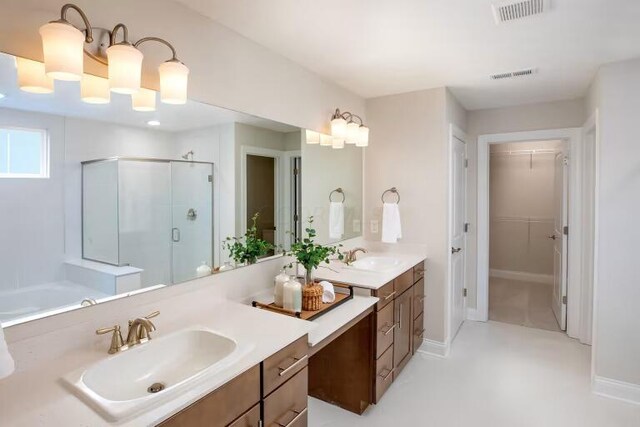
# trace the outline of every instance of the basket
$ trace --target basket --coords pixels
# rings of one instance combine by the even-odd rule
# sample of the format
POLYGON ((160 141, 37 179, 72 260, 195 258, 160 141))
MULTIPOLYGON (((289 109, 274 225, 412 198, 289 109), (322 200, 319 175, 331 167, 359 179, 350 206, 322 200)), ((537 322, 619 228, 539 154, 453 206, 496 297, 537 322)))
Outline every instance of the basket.
POLYGON ((302 291, 302 309, 306 311, 315 311, 319 310, 322 306, 322 298, 324 290, 322 286, 316 283, 303 286, 302 291))

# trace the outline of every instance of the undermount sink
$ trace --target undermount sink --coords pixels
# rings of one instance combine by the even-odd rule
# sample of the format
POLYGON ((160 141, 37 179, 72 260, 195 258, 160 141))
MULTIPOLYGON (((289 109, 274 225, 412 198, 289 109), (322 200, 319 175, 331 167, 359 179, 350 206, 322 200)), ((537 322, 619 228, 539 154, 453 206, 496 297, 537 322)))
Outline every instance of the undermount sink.
POLYGON ((119 420, 148 409, 175 395, 187 385, 191 385, 196 381, 219 372, 226 367, 238 360, 241 356, 237 342, 230 338, 204 329, 190 329, 177 332, 148 342, 107 358, 64 379, 72 385, 77 394, 112 420, 119 420))
POLYGON ((401 260, 393 257, 385 256, 369 256, 357 260, 350 264, 349 267, 354 269, 367 271, 380 272, 386 272, 391 271, 403 266, 404 262, 401 260))

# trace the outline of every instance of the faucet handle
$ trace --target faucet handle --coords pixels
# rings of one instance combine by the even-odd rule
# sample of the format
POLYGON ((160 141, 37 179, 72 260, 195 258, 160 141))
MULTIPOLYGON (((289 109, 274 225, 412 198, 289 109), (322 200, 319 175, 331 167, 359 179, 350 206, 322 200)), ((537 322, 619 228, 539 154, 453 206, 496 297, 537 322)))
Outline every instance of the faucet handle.
POLYGON ((96 335, 101 335, 109 333, 112 333, 111 345, 108 351, 109 354, 113 354, 128 348, 124 343, 119 325, 115 325, 112 327, 96 329, 96 335))
POLYGON ((145 316, 145 319, 149 320, 150 319, 156 317, 160 314, 160 311, 155 311, 145 316))

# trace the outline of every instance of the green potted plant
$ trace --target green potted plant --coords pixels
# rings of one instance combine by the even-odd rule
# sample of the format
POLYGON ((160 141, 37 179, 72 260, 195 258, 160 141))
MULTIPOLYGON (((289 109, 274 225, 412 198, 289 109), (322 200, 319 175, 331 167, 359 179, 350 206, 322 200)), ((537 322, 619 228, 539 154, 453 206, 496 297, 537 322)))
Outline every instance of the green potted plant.
POLYGON ((329 257, 333 255, 337 255, 338 259, 342 260, 344 256, 340 251, 342 245, 332 246, 326 246, 315 243, 316 231, 312 226, 313 222, 313 215, 308 218, 308 226, 305 230, 307 237, 292 243, 290 252, 284 254, 295 257, 297 261, 304 267, 306 272, 305 279, 305 283, 309 285, 313 284, 314 271, 323 263, 329 264, 329 257))
POLYGON ((252 225, 247 230, 243 237, 227 237, 223 243, 223 247, 229 250, 229 255, 236 263, 241 264, 245 263, 250 264, 254 264, 258 258, 265 256, 275 247, 272 244, 258 237, 256 222, 260 213, 255 213, 252 218, 252 225))

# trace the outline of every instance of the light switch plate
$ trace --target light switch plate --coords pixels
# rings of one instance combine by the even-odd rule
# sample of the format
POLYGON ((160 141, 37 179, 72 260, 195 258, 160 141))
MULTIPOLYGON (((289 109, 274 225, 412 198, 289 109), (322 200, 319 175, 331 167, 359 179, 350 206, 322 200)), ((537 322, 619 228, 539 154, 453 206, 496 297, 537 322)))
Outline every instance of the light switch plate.
POLYGON ((359 233, 361 230, 361 221, 358 219, 354 219, 353 221, 352 228, 354 233, 359 233))
POLYGON ((374 234, 377 234, 379 231, 379 221, 374 219, 370 221, 370 232, 374 234))

